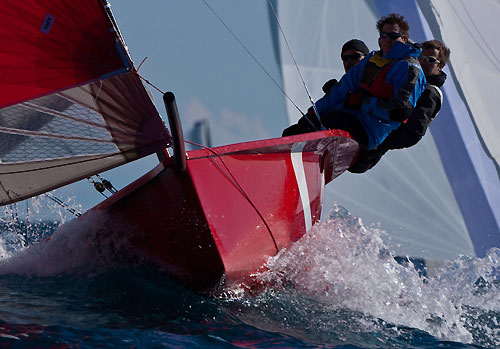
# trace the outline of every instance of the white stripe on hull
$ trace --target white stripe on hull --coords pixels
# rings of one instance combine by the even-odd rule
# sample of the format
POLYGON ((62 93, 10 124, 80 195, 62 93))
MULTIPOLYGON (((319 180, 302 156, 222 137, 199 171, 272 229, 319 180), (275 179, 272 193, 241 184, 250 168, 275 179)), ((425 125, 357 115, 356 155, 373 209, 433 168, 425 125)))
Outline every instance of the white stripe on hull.
POLYGON ((310 203, 308 190, 303 161, 303 155, 302 151, 304 147, 305 143, 295 143, 292 148, 291 157, 292 164, 297 182, 300 196, 302 204, 304 214, 306 233, 312 226, 312 221, 310 203))

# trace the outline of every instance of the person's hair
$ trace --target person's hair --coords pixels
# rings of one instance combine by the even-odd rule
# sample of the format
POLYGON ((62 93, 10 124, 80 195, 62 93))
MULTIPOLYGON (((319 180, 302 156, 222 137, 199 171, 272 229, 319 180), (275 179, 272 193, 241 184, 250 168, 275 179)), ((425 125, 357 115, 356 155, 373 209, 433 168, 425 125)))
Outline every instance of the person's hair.
POLYGON ((397 24, 399 27, 400 33, 408 38, 409 37, 408 33, 410 28, 408 22, 404 20, 404 16, 394 13, 392 13, 387 16, 384 16, 378 21, 376 26, 378 31, 381 32, 384 25, 387 24, 397 24))
POLYGON ((444 45, 441 41, 435 39, 433 40, 426 41, 421 44, 423 49, 424 48, 431 48, 435 49, 439 51, 438 55, 438 59, 440 62, 438 67, 443 68, 449 59, 450 54, 451 52, 449 48, 444 45))

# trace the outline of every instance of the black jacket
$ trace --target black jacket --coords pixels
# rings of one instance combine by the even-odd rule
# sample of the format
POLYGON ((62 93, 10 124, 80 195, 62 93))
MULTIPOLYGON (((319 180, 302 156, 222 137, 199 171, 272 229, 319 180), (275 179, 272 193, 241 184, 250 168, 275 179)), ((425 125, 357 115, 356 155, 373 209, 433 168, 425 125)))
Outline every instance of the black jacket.
POLYGON ((401 149, 413 146, 424 136, 429 125, 441 109, 442 101, 442 93, 440 88, 444 83, 447 77, 445 73, 441 72, 440 74, 427 77, 427 84, 414 109, 408 120, 395 130, 391 132, 383 142, 376 149, 372 150, 360 149, 357 160, 348 170, 353 173, 363 173, 374 166, 388 150, 395 149, 401 149))
POLYGON ((417 102, 416 106, 408 120, 395 130, 391 132, 381 145, 382 148, 388 149, 400 149, 410 147, 416 144, 425 134, 426 130, 441 108, 442 100, 442 93, 440 89, 448 76, 442 71, 439 75, 435 75, 427 77, 427 86, 417 102))

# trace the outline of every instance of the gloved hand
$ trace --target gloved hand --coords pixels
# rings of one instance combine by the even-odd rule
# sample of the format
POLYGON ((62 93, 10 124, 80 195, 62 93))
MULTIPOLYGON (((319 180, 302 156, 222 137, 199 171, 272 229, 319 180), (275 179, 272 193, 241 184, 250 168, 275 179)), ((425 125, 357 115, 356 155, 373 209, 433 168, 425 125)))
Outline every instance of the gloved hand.
POLYGON ((317 117, 313 107, 309 107, 309 108, 306 114, 299 121, 299 123, 307 123, 311 130, 310 132, 318 131, 322 129, 321 124, 317 117))
POLYGON ((305 115, 300 118, 297 124, 292 125, 284 130, 282 134, 283 137, 288 136, 306 133, 321 130, 321 126, 316 116, 312 107, 310 107, 305 115))
POLYGON ((402 122, 408 118, 411 114, 413 110, 413 105, 412 107, 410 103, 409 105, 410 106, 406 107, 397 108, 389 110, 389 116, 391 120, 395 121, 402 122))
POLYGON ((378 147, 372 150, 360 148, 357 159, 348 169, 349 172, 358 174, 363 173, 375 166, 379 162, 381 158, 387 151, 387 149, 378 147))

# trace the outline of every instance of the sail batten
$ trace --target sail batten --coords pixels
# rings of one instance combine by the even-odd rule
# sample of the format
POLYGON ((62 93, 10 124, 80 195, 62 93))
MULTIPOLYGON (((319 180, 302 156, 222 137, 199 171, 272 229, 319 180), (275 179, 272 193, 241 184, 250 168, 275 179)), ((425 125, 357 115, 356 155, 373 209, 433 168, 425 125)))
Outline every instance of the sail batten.
POLYGON ((109 139, 103 139, 87 137, 75 136, 67 136, 62 134, 50 133, 35 131, 23 130, 1 127, 0 128, 0 133, 3 133, 16 135, 29 136, 44 137, 48 138, 65 139, 70 140, 83 141, 103 143, 113 143, 113 140, 109 139))
POLYGON ((104 125, 93 122, 88 120, 82 119, 66 114, 56 111, 52 109, 48 108, 28 102, 23 102, 22 105, 27 107, 32 110, 41 112, 47 114, 49 114, 53 116, 71 120, 80 123, 92 126, 94 127, 106 129, 104 125))
POLYGON ((51 190, 78 180, 86 178, 101 171, 107 170, 128 162, 123 153, 94 156, 90 155, 78 157, 74 157, 70 159, 50 159, 42 161, 25 162, 18 164, 1 164, 0 171, 0 204, 10 204, 51 190), (70 167, 72 171, 65 171, 70 167), (74 173, 79 173, 76 177, 74 173))

